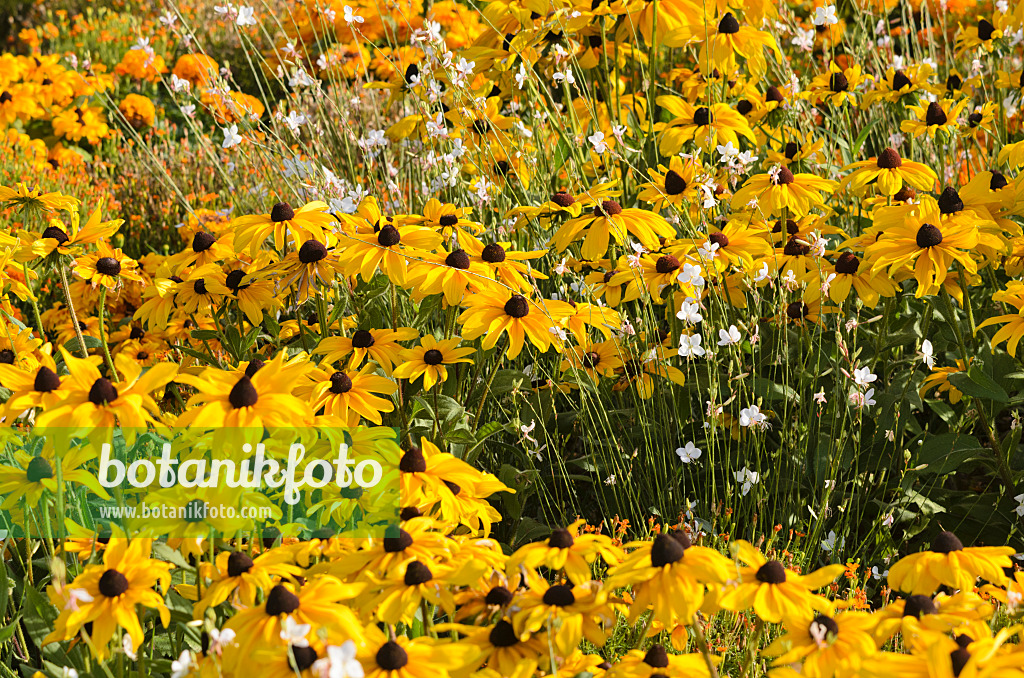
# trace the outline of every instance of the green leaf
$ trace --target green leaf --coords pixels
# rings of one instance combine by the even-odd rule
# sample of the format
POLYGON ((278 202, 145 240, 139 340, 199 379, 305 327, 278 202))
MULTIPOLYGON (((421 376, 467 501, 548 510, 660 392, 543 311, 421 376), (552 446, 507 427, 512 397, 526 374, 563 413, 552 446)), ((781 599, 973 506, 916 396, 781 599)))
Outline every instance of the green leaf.
POLYGON ((755 396, 759 396, 766 401, 788 401, 799 402, 799 397, 795 390, 788 386, 782 384, 778 384, 764 377, 756 377, 753 379, 752 390, 755 396))
MULTIPOLYGON (((63 347, 66 351, 76 357, 80 357, 81 344, 76 336, 67 342, 63 347)), ((102 347, 102 342, 97 338, 83 335, 84 342, 87 349, 94 349, 102 347)))
POLYGON ((0 645, 6 643, 14 634, 18 626, 21 615, 19 615, 14 618, 10 624, 0 630, 0 645))
POLYGON ((928 438, 918 450, 916 455, 918 466, 912 470, 918 473, 944 475, 954 472, 961 466, 969 461, 983 457, 988 451, 972 436, 955 433, 947 433, 928 438))
POLYGON ((1000 386, 978 366, 974 364, 967 373, 962 372, 954 373, 949 376, 949 382, 964 393, 977 398, 994 401, 1005 404, 1009 402, 1009 397, 1005 390, 1000 386))

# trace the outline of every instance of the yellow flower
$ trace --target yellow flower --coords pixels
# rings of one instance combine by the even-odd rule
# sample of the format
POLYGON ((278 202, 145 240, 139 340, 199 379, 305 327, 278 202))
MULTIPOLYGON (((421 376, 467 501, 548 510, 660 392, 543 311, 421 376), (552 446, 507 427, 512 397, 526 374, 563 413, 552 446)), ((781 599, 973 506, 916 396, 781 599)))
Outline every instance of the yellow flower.
POLYGON ((932 594, 941 584, 954 589, 971 590, 979 577, 1000 586, 1008 580, 1004 570, 1012 567, 1011 555, 1016 551, 1010 546, 976 547, 964 547, 962 543, 952 532, 942 531, 933 541, 930 550, 904 557, 890 567, 888 581, 893 589, 914 594, 932 594))
POLYGON ((423 390, 430 390, 438 383, 446 382, 448 375, 446 366, 460 363, 474 363, 468 356, 476 351, 471 347, 458 348, 462 337, 454 337, 450 339, 439 341, 432 335, 426 335, 421 340, 419 346, 404 350, 400 356, 401 364, 392 372, 395 378, 414 381, 423 376, 423 390))

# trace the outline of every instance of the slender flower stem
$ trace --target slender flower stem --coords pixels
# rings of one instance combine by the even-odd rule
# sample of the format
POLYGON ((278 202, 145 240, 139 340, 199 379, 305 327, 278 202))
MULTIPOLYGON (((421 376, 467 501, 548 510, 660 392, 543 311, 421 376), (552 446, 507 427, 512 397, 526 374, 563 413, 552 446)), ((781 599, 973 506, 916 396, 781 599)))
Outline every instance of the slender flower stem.
POLYGON ((694 632, 695 643, 699 651, 704 658, 709 672, 710 678, 718 678, 719 674, 713 661, 709 646, 705 635, 701 627, 701 623, 699 614, 695 614, 691 625, 694 632))
POLYGON ((42 323, 37 299, 30 285, 30 270, 27 263, 23 263, 23 269, 25 277, 25 284, 29 291, 30 299, 37 331, 39 335, 39 338, 45 340, 45 336, 42 323))
POLYGON ((103 351, 106 364, 110 372, 112 381, 120 381, 115 369, 106 339, 105 326, 105 304, 107 292, 107 288, 103 286, 100 293, 98 316, 99 322, 99 338, 103 351))
POLYGON ((68 306, 74 330, 79 342, 81 353, 83 358, 88 360, 88 352, 80 326, 77 314, 73 303, 66 269, 63 262, 59 262, 57 266, 60 275, 68 306))

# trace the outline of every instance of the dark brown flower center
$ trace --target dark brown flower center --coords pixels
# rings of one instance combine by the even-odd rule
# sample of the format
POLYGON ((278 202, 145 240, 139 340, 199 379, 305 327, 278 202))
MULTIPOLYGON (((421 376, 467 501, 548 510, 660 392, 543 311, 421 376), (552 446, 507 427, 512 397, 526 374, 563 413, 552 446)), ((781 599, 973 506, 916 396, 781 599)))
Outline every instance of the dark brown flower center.
POLYGON ((898 91, 904 88, 912 85, 912 82, 906 74, 901 70, 896 70, 893 77, 892 88, 894 91, 898 91))
POLYGON ((765 97, 765 102, 772 102, 781 103, 785 101, 785 99, 782 93, 777 86, 772 85, 766 90, 765 97))
POLYGON ((115 276, 119 274, 121 270, 121 265, 119 261, 112 257, 100 257, 96 263, 96 269, 98 273, 109 276, 115 276))
POLYGON ((787 317, 792 320, 797 320, 806 316, 809 310, 807 304, 802 301, 795 301, 797 302, 792 302, 787 305, 786 312, 787 317))
POLYGON ((737 20, 731 12, 727 12, 721 20, 718 26, 718 32, 721 34, 734 34, 739 32, 739 24, 737 20))
POLYGON ((398 671, 407 665, 409 660, 408 654, 396 641, 386 641, 377 652, 375 656, 375 661, 382 670, 387 671, 398 671))
POLYGON ((513 595, 509 589, 503 586, 494 586, 488 593, 485 598, 485 604, 493 606, 503 607, 509 604, 513 599, 513 595))
POLYGON ((104 596, 108 598, 115 598, 125 593, 129 589, 130 585, 128 580, 125 575, 114 569, 107 569, 101 576, 98 584, 99 592, 104 596))
POLYGON ((414 445, 405 451, 400 461, 400 471, 406 473, 420 473, 426 471, 426 467, 425 458, 420 447, 414 445))
POLYGON ((361 329, 353 333, 352 340, 352 344, 353 348, 368 348, 374 345, 375 341, 373 334, 369 330, 361 329))
POLYGON ((666 174, 664 183, 666 192, 670 195, 678 195, 683 193, 687 187, 687 183, 683 177, 673 170, 669 170, 666 174))
POLYGON ((965 648, 958 648, 958 649, 950 653, 950 657, 951 665, 954 677, 958 677, 966 666, 971 658, 971 653, 965 648))
POLYGON ((977 31, 979 39, 983 41, 986 41, 991 39, 994 33, 995 29, 994 25, 986 19, 979 19, 977 26, 977 31))
POLYGON ((566 208, 570 206, 576 202, 575 197, 566 191, 558 191, 553 194, 550 201, 561 207, 566 208))
POLYGON ((31 460, 26 468, 26 477, 29 483, 36 483, 44 479, 52 478, 54 474, 53 469, 49 462, 44 458, 40 456, 36 456, 31 460))
POLYGON ((845 74, 841 72, 831 74, 829 85, 831 91, 835 93, 846 92, 849 88, 849 82, 845 74))
POLYGON ((834 637, 838 635, 839 631, 839 627, 837 623, 833 618, 826 615, 817 615, 812 621, 812 625, 817 624, 825 628, 825 634, 826 638, 830 636, 834 637))
POLYGON ((343 372, 334 372, 330 378, 330 385, 329 390, 335 394, 343 394, 348 392, 352 389, 353 385, 352 379, 348 375, 343 372))
POLYGON ((897 151, 892 148, 887 148, 877 157, 877 167, 885 169, 893 169, 902 166, 902 160, 897 151))
POLYGON ((399 553, 404 551, 413 544, 413 539, 410 533, 403 529, 399 528, 398 536, 394 537, 385 537, 383 540, 383 548, 386 553, 399 553))
POLYGON ((443 362, 443 355, 441 351, 437 349, 430 349, 424 352, 423 359, 427 365, 435 366, 443 362))
POLYGON ((446 265, 450 267, 462 270, 467 270, 470 266, 470 256, 463 250, 459 249, 448 254, 445 260, 446 265))
POLYGON ((654 539, 651 549, 651 562, 653 567, 659 568, 678 561, 683 558, 685 551, 683 543, 666 533, 660 533, 654 539))
POLYGON ((841 255, 836 263, 835 268, 836 273, 841 274, 856 274, 859 268, 860 261, 854 253, 846 252, 841 255))
POLYGON ((623 210, 621 206, 618 202, 610 200, 606 200, 595 206, 593 213, 595 217, 609 217, 621 214, 623 210))
POLYGON ((709 235, 708 240, 712 243, 718 245, 719 249, 723 249, 729 245, 729 239, 727 235, 722 232, 715 232, 709 235))
POLYGON ((657 273, 662 274, 669 274, 676 270, 680 267, 680 262, 674 255, 664 255, 657 260, 655 266, 657 273))
POLYGON ((323 260, 327 255, 327 250, 326 246, 318 241, 312 239, 307 241, 300 247, 298 255, 299 261, 304 264, 311 264, 323 260))
POLYGON ((387 224, 382 227, 378 233, 378 244, 385 247, 391 247, 400 243, 401 239, 400 231, 391 224, 387 224))
POLYGON ((192 286, 194 293, 198 295, 206 295, 208 292, 204 279, 200 278, 201 279, 195 280, 192 286))
POLYGON ((553 548, 564 549, 570 548, 574 543, 574 539, 571 533, 566 528, 557 528, 551 531, 548 541, 548 545, 553 548))
POLYGON ((90 389, 88 397, 89 401, 97 406, 103 406, 118 399, 118 391, 107 377, 100 377, 95 381, 90 389))
POLYGON ((33 389, 37 392, 45 393, 55 391, 60 385, 60 379, 52 370, 43 365, 38 371, 34 380, 33 389))
POLYGON ((243 375, 232 388, 228 397, 229 402, 234 409, 240 409, 253 406, 257 403, 259 396, 249 376, 243 375))
POLYGON ((943 239, 943 235, 939 228, 931 224, 923 224, 919 229, 916 236, 916 243, 919 248, 926 248, 936 246, 942 243, 943 239))
POLYGON ((432 573, 427 565, 417 560, 410 563, 407 567, 404 577, 404 582, 406 586, 416 586, 430 581, 433 577, 432 573))
POLYGON ((950 186, 944 188, 937 201, 941 214, 951 214, 964 210, 964 204, 956 189, 950 186))
POLYGON ((572 606, 575 602, 575 597, 571 586, 563 584, 558 584, 550 587, 545 593, 542 600, 545 605, 561 607, 572 606))
POLYGON ((515 294, 504 305, 504 313, 514 318, 524 318, 529 312, 529 305, 526 299, 521 295, 515 294))
POLYGON ((780 584, 786 582, 786 570, 782 563, 776 560, 771 560, 759 567, 755 576, 758 581, 769 584, 780 584))
POLYGON ((1005 188, 1008 184, 1005 175, 995 170, 992 170, 989 185, 989 190, 996 191, 1005 188))
POLYGON ((585 368, 592 368, 596 366, 600 363, 601 358, 599 354, 595 352, 588 352, 583 355, 581 360, 582 364, 585 368))
POLYGON ((494 242, 484 247, 481 253, 482 260, 488 263, 500 263, 506 260, 506 253, 503 247, 494 242))
POLYGON ((964 548, 960 539, 950 531, 941 531, 933 541, 930 550, 937 553, 949 553, 955 551, 959 551, 964 548))
POLYGON ((267 596, 265 604, 265 611, 268 616, 275 617, 282 614, 290 614, 299 608, 300 600, 297 595, 290 591, 282 584, 276 584, 270 591, 267 596))
POLYGON ((5 348, 5 349, 0 350, 0 364, 8 364, 13 365, 15 360, 16 356, 13 350, 5 348))
POLYGON ((950 74, 947 79, 946 84, 947 89, 950 93, 961 89, 963 85, 963 80, 956 74, 950 74))
POLYGON ((59 246, 69 242, 69 237, 63 229, 55 226, 49 226, 43 231, 42 236, 43 239, 53 239, 57 241, 59 246))
POLYGON ((315 649, 309 646, 302 647, 302 646, 291 645, 291 653, 290 662, 293 668, 300 673, 312 667, 318 658, 315 649))
POLYGON ((278 202, 273 207, 270 216, 272 221, 278 223, 291 220, 296 215, 293 209, 288 202, 278 202))
POLYGON ((708 107, 699 107, 694 111, 693 120, 694 125, 701 127, 710 125, 713 120, 713 115, 708 107))
POLYGON ((936 614, 938 609, 934 602, 929 596, 923 595, 911 595, 905 600, 903 615, 905 617, 912 617, 920 619, 922 615, 929 614, 936 614))
POLYGON ((947 116, 938 102, 930 102, 927 108, 925 120, 927 126, 941 126, 946 124, 947 120, 947 116))
POLYGON ((667 668, 669 664, 668 654, 664 646, 660 644, 654 644, 647 652, 644 657, 643 662, 649 666, 656 668, 667 668))
POLYGON ((194 252, 199 253, 207 250, 214 244, 215 240, 214 236, 209 233, 200 231, 194 235, 192 243, 192 248, 194 252))
POLYGON ((810 250, 810 246, 795 236, 789 238, 789 239, 784 247, 784 254, 788 256, 804 256, 808 254, 810 250))
POLYGON ((510 647, 514 646, 520 642, 514 631, 512 624, 506 620, 503 619, 498 621, 489 633, 489 641, 493 646, 501 648, 510 647))
POLYGON ((261 358, 257 356, 250 360, 244 371, 244 374, 251 379, 257 372, 265 366, 265 361, 261 358))
POLYGON ((227 562, 227 571, 228 577, 238 577, 247 572, 253 567, 254 563, 251 557, 246 553, 239 551, 234 551, 229 556, 227 562))
POLYGON ((795 177, 792 171, 786 167, 780 167, 776 178, 774 182, 777 185, 786 185, 791 184, 795 181, 795 177))
POLYGON ((792 141, 786 143, 783 150, 784 154, 787 159, 792 161, 799 152, 801 148, 800 144, 792 141))
POLYGON ((901 202, 907 202, 916 198, 916 190, 905 184, 893 197, 894 201, 901 202))
POLYGON ((457 215, 453 214, 444 214, 439 217, 438 222, 441 226, 446 227, 454 226, 458 223, 459 219, 457 215))
POLYGON ((745 99, 737 103, 736 109, 741 115, 746 116, 753 110, 754 106, 749 100, 745 99))
POLYGON ((443 483, 447 488, 454 496, 458 496, 461 492, 461 486, 451 481, 447 480, 442 480, 443 483))

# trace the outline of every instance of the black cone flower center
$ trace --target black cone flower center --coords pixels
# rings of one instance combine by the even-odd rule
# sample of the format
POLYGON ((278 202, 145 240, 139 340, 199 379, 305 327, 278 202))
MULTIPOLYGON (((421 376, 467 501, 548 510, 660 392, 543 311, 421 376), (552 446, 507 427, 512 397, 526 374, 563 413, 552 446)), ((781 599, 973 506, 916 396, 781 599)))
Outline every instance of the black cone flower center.
POLYGON ((513 599, 513 595, 509 589, 503 586, 496 586, 491 589, 485 598, 485 604, 495 606, 503 607, 510 603, 513 599))
POLYGON ((1008 183, 1005 176, 1000 172, 992 170, 989 185, 989 189, 995 191, 1006 187, 1008 183))
POLYGON ((898 91, 904 88, 912 85, 912 83, 908 76, 901 70, 896 70, 893 77, 892 88, 894 91, 898 91))
POLYGON ((986 41, 991 39, 995 29, 994 25, 986 19, 979 19, 977 26, 977 31, 979 39, 983 41, 986 41))
POLYGON ((841 255, 836 263, 835 268, 836 272, 840 274, 856 274, 859 268, 860 260, 852 253, 846 252, 841 255))
POLYGON ((942 243, 943 239, 943 235, 939 228, 931 224, 923 224, 919 229, 916 236, 916 243, 918 247, 923 248, 936 246, 942 243))
POLYGON ((801 147, 798 143, 790 141, 785 144, 784 149, 784 154, 787 159, 792 160, 800 151, 801 147))
POLYGON ((60 387, 60 380, 56 373, 44 365, 38 371, 34 380, 33 389, 37 392, 51 392, 60 387))
POLYGON ((107 377, 100 377, 94 383, 90 389, 88 397, 90 402, 97 406, 103 406, 118 399, 118 391, 107 377))
POLYGON ((309 646, 304 647, 293 645, 291 647, 291 656, 293 667, 296 671, 301 672, 311 668, 318 658, 315 649, 309 646))
POLYGON ((450 267, 465 270, 470 267, 470 259, 468 253, 463 250, 459 249, 448 254, 445 260, 445 264, 450 267))
POLYGON ((348 392, 352 389, 353 385, 352 379, 348 375, 343 372, 336 372, 329 377, 331 385, 329 389, 332 393, 340 395, 348 392))
POLYGON ((678 540, 666 533, 661 533, 656 536, 652 544, 651 553, 651 558, 652 566, 659 568, 678 561, 683 558, 685 551, 684 545, 678 540))
POLYGON ((396 641, 386 641, 377 652, 375 658, 376 662, 381 669, 385 671, 398 671, 407 665, 409 660, 408 654, 396 641))
POLYGON ((777 185, 786 185, 791 184, 795 181, 795 177, 792 171, 786 167, 780 167, 778 174, 774 183, 777 185))
POLYGON ((428 365, 435 366, 443 362, 443 355, 441 351, 437 349, 429 349, 424 353, 423 358, 424 362, 428 365))
POLYGON ((718 26, 718 32, 721 34, 734 34, 739 32, 739 24, 737 20, 731 12, 727 12, 721 20, 718 26))
POLYGON ((826 637, 831 636, 837 636, 839 632, 839 627, 836 621, 831 617, 824 615, 817 615, 812 621, 812 625, 817 624, 825 628, 826 633, 826 637))
POLYGON ((404 453, 400 461, 400 471, 406 473, 426 472, 426 465, 424 456, 420 447, 413 446, 404 453))
POLYGON ((266 614, 270 616, 275 617, 281 614, 290 614, 299 608, 300 602, 299 598, 282 584, 277 584, 272 588, 267 596, 265 607, 266 614))
POLYGON ((430 581, 433 577, 432 573, 426 565, 417 560, 409 564, 404 575, 404 582, 406 586, 416 586, 430 581))
POLYGON ((556 528, 551 533, 548 540, 548 545, 553 548, 564 549, 570 548, 574 543, 574 539, 571 533, 566 528, 556 528))
POLYGON ((251 379, 257 372, 265 366, 265 361, 261 358, 257 356, 250 361, 244 370, 244 374, 251 379))
POLYGON ((63 245, 69 241, 69 237, 65 231, 58 227, 54 226, 49 226, 43 231, 42 236, 43 239, 53 239, 57 241, 59 245, 63 245))
POLYGON ((504 305, 504 313, 514 318, 524 318, 529 312, 529 305, 526 299, 521 295, 515 294, 504 305))
POLYGON ((258 394, 249 376, 243 375, 232 388, 228 397, 229 402, 234 409, 239 409, 254 406, 258 400, 258 394))
POLYGON ((957 678, 966 666, 972 656, 966 648, 959 648, 951 653, 950 652, 950 657, 953 674, 957 678))
POLYGON ((713 115, 708 107, 699 107, 694 111, 693 120, 694 125, 701 127, 710 125, 713 120, 713 115))
POLYGON ((0 364, 9 364, 13 365, 16 357, 14 351, 10 349, 4 349, 0 350, 0 364))
POLYGON ((324 259, 327 255, 327 249, 325 245, 315 240, 308 240, 300 247, 298 255, 299 261, 304 264, 312 264, 324 259))
POLYGON ((234 269, 227 274, 225 280, 225 285, 236 294, 240 291, 249 287, 249 284, 242 285, 245 273, 242 269, 234 269))
POLYGON ((296 215, 293 209, 288 202, 278 202, 273 207, 270 216, 272 221, 278 223, 291 220, 296 215))
POLYGON ((655 265, 656 271, 660 274, 669 274, 676 270, 680 267, 680 262, 674 255, 664 255, 657 260, 655 265))
POLYGON ((399 534, 395 537, 385 537, 383 540, 383 547, 385 552, 390 553, 401 553, 413 544, 413 539, 410 533, 399 527, 399 534))
POLYGON ((488 263, 500 263, 506 260, 506 253, 503 247, 495 243, 486 245, 481 254, 481 258, 488 263))
POLYGON ((808 254, 810 250, 809 245, 803 242, 797 237, 793 235, 787 242, 784 248, 784 254, 788 256, 804 256, 808 254))
POLYGON ((247 572, 252 568, 254 564, 252 558, 243 552, 239 551, 234 551, 229 555, 227 563, 227 572, 229 577, 238 577, 247 572))
POLYGON ((786 570, 782 563, 776 560, 772 560, 767 562, 759 568, 755 575, 757 580, 764 583, 773 584, 780 584, 786 582, 786 570))
POLYGON ((877 167, 885 169, 893 169, 902 166, 902 160, 897 151, 892 148, 887 148, 877 157, 877 167))
POLYGON ((204 295, 208 293, 207 287, 206 287, 204 279, 201 278, 193 282, 193 291, 198 295, 204 295))
POLYGON ((609 217, 621 214, 623 210, 621 206, 618 202, 610 200, 605 200, 595 207, 593 212, 595 217, 609 217))
POLYGON ((947 90, 950 92, 956 91, 961 89, 963 85, 963 81, 958 75, 954 74, 950 74, 947 79, 946 84, 947 90))
POLYGON ((754 106, 749 100, 745 99, 738 102, 736 106, 736 109, 741 115, 746 116, 753 110, 754 106))
POLYGON ((553 202, 560 207, 567 208, 576 202, 575 197, 566 191, 558 191, 552 195, 551 202, 553 202))
POLYGON ((949 186, 944 188, 937 201, 941 214, 951 214, 964 210, 964 204, 955 188, 949 186))
POLYGON ((447 480, 442 480, 443 483, 454 496, 458 496, 461 492, 461 486, 451 481, 447 480))
POLYGON ((438 220, 439 225, 447 227, 457 225, 459 218, 455 214, 446 214, 440 216, 438 220))
POLYGON ((98 273, 110 276, 115 276, 119 274, 121 270, 121 265, 119 261, 112 257, 100 257, 96 263, 96 269, 98 273))
POLYGON ((643 662, 649 666, 656 668, 667 668, 669 664, 668 655, 664 646, 660 644, 654 644, 647 652, 644 657, 643 662))
POLYGON ((215 240, 214 236, 209 233, 200 231, 194 235, 192 243, 192 248, 194 252, 199 253, 207 250, 214 244, 215 240))
POLYGON ((903 617, 912 617, 920 619, 922 615, 929 614, 934 614, 938 612, 938 608, 930 597, 925 595, 911 595, 905 600, 903 617))
POLYGON ((665 176, 665 190, 670 195, 678 195, 684 192, 687 187, 687 183, 683 177, 673 170, 669 170, 665 176))
POLYGON ((543 596, 543 603, 550 606, 565 607, 575 604, 575 598, 571 586, 563 584, 550 586, 543 596))
POLYGON ((374 345, 375 341, 373 335, 369 330, 362 329, 355 332, 352 337, 352 346, 355 348, 368 348, 374 345))
POLYGON ((37 456, 30 461, 26 469, 26 476, 29 483, 36 483, 44 479, 52 478, 54 474, 53 469, 48 461, 44 457, 37 456))
POLYGON ((512 647, 520 642, 514 631, 512 624, 506 620, 503 619, 498 621, 489 633, 489 641, 493 646, 501 648, 512 647))
POLYGON ((832 73, 830 78, 829 87, 832 92, 838 93, 847 91, 849 88, 849 81, 843 72, 832 73))
POLYGON ((399 244, 401 240, 401 236, 397 228, 390 224, 386 224, 383 228, 380 229, 377 239, 379 245, 386 247, 391 247, 399 244))
POLYGON ((785 101, 785 98, 777 86, 772 85, 766 90, 765 97, 765 102, 772 102, 781 103, 785 101))
POLYGON ((792 302, 787 305, 786 312, 787 317, 792 320, 797 320, 806 316, 809 310, 807 304, 802 301, 795 301, 797 302, 792 302))
POLYGON ((717 244, 720 249, 724 248, 728 246, 730 241, 727 235, 722 232, 716 232, 709 235, 708 239, 712 244, 717 244))
POLYGON ((98 587, 101 594, 109 598, 114 598, 119 596, 126 592, 129 588, 129 582, 125 575, 114 569, 107 569, 101 576, 99 582, 98 587))
POLYGON ((932 543, 930 550, 937 553, 949 553, 955 551, 959 551, 964 548, 962 542, 956 535, 949 531, 942 531, 937 536, 932 543))
POLYGON ((947 116, 938 102, 931 102, 927 107, 925 120, 927 126, 941 126, 947 123, 947 116))

